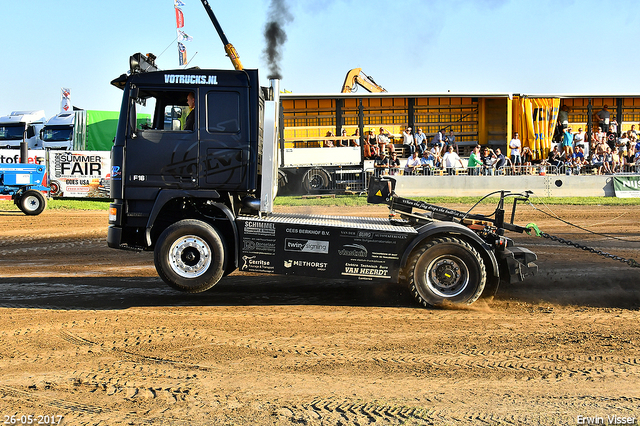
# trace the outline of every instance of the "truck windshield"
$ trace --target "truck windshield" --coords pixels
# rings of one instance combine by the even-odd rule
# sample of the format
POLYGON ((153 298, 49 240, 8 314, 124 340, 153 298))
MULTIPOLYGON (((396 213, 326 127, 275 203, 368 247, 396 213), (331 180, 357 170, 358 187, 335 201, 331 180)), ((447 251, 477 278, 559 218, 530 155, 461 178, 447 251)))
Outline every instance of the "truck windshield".
POLYGON ((18 123, 14 124, 0 124, 0 140, 19 140, 23 139, 23 135, 25 128, 24 123, 18 123))
POLYGON ((44 128, 42 140, 46 142, 57 141, 66 141, 71 140, 72 137, 73 127, 69 126, 48 126, 44 128))

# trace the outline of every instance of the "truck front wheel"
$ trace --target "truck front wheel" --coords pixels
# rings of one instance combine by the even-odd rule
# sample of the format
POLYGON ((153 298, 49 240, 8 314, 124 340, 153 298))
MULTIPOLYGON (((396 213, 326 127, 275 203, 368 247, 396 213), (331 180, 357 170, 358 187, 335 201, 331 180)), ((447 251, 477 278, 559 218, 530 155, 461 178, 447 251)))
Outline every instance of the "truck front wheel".
POLYGON ((225 250, 223 241, 216 229, 210 225, 199 220, 187 219, 175 223, 162 232, 156 244, 154 252, 154 264, 159 275, 171 288, 190 293, 206 291, 215 285, 223 275, 225 262, 225 250))
POLYGON ((29 215, 38 215, 44 211, 47 205, 46 200, 42 193, 36 190, 28 190, 22 194, 16 203, 18 207, 24 214, 29 215))
POLYGON ((425 242, 415 250, 411 256, 408 264, 409 272, 408 276, 410 289, 416 300, 423 306, 440 306, 448 302, 453 303, 470 304, 477 300, 483 292, 486 281, 486 269, 480 255, 473 247, 463 240, 452 237, 446 237, 425 242))

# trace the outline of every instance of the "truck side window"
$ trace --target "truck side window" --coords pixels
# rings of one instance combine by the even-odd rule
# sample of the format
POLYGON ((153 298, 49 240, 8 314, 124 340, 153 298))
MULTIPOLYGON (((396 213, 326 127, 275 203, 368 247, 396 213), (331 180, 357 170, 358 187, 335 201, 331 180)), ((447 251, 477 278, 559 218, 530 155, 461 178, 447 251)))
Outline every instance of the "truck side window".
POLYGON ((240 130, 240 96, 238 92, 231 92, 211 91, 206 94, 206 104, 207 130, 211 133, 238 133, 240 130))
POLYGON ((164 90, 140 89, 140 96, 144 101, 144 106, 137 105, 138 120, 138 124, 137 128, 143 130, 170 131, 181 131, 185 129, 185 123, 189 110, 187 103, 187 94, 190 92, 179 90, 164 90), (141 120, 141 117, 146 119, 141 120))

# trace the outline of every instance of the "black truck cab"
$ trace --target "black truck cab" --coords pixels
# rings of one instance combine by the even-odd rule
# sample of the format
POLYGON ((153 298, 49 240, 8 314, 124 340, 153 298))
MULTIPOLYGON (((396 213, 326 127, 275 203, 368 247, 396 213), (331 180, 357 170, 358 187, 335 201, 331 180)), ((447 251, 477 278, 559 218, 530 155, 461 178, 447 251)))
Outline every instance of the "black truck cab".
POLYGON ((112 153, 111 196, 114 200, 112 211, 116 216, 108 233, 109 247, 127 246, 144 249, 151 248, 162 229, 162 216, 168 213, 173 219, 178 212, 186 216, 193 215, 186 210, 209 209, 204 205, 214 200, 233 210, 233 202, 255 194, 258 189, 261 166, 262 138, 261 128, 264 104, 263 91, 259 88, 257 70, 213 70, 190 69, 181 70, 142 72, 122 76, 111 83, 124 90, 119 123, 112 153), (154 111, 149 125, 139 125, 136 119, 136 110, 142 103, 154 111), (195 101, 195 117, 193 130, 185 130, 186 118, 189 112, 187 97, 191 92, 195 101), (186 197, 194 204, 188 208, 183 204, 186 197))

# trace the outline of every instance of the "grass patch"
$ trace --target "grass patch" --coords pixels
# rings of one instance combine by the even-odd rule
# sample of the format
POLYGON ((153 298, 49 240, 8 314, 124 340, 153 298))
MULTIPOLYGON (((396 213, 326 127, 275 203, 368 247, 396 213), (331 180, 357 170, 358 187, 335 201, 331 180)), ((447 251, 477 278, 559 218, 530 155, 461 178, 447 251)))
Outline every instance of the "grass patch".
MULTIPOLYGON (((366 196, 346 195, 338 195, 334 198, 327 197, 323 198, 304 198, 297 196, 284 196, 275 198, 274 205, 291 206, 350 206, 354 207, 367 205, 366 196)), ((531 201, 535 204, 544 203, 550 205, 576 205, 593 206, 600 205, 623 206, 628 205, 633 206, 640 205, 640 198, 593 197, 530 197, 531 201)), ((449 204, 475 204, 482 197, 411 197, 413 199, 436 205, 449 204)), ((497 200, 496 196, 482 200, 481 204, 495 204, 497 200)))
MULTIPOLYGON (((356 207, 368 205, 366 196, 348 195, 338 195, 334 197, 304 198, 300 196, 283 196, 275 198, 274 205, 281 206, 315 206, 356 207)), ((640 206, 640 198, 592 197, 532 197, 531 200, 533 204, 591 206, 607 205, 612 206, 640 206)), ((53 199, 48 199, 47 209, 60 210, 108 210, 111 200, 53 199)), ((479 201, 480 197, 414 197, 413 199, 436 205, 448 205, 453 204, 472 205, 479 201)), ((0 200, 0 210, 19 210, 12 201, 0 200)), ((483 200, 480 204, 496 204, 497 199, 494 197, 483 200)))
MULTIPOLYGON (((47 209, 58 210, 108 210, 109 206, 110 200, 82 200, 60 199, 47 199, 47 209)), ((0 200, 0 210, 8 211, 11 210, 19 211, 18 207, 12 201, 0 200)))

